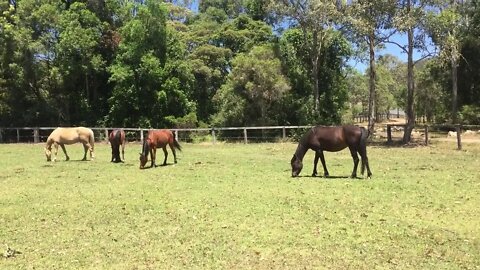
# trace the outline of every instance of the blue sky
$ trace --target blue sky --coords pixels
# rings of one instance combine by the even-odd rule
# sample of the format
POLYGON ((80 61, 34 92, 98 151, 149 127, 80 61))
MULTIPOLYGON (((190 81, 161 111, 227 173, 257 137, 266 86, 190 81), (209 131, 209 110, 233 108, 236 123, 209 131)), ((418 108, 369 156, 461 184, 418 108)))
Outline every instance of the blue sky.
MULTIPOLYGON (((382 55, 389 54, 393 55, 399 58, 403 62, 407 62, 407 54, 401 49, 397 45, 389 43, 390 44, 385 44, 385 48, 381 50, 376 50, 376 58, 382 55)), ((368 59, 363 62, 359 62, 355 59, 349 61, 350 66, 351 65, 361 72, 364 72, 368 66, 368 59)), ((397 34, 392 37, 393 41, 401 45, 407 45, 407 36, 403 34, 397 34)), ((414 52, 413 59, 414 61, 419 59, 423 57, 422 53, 415 50, 414 52)), ((429 50, 433 51, 434 47, 429 45, 429 50)))

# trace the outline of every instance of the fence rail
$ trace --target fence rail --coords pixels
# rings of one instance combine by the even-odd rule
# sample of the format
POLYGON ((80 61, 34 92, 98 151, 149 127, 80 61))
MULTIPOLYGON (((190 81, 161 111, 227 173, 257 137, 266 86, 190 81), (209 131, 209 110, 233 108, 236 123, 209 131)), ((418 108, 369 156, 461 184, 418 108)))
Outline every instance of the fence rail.
MULTIPOLYGON (((247 143, 253 141, 276 141, 301 136, 304 130, 313 126, 264 126, 262 127, 228 127, 196 128, 185 128, 171 129, 175 134, 177 140, 186 142, 203 141, 210 141, 214 144, 220 139, 226 141, 233 141, 247 143)), ((50 134, 56 127, 0 127, 0 143, 17 143, 21 142, 34 143, 38 143, 45 142, 50 134)), ((462 141, 461 132, 469 129, 478 130, 476 133, 480 134, 480 126, 476 125, 417 125, 414 129, 422 131, 425 145, 427 146, 432 137, 431 132, 436 131, 444 132, 455 131, 458 149, 462 148, 462 141)), ((126 133, 128 141, 143 141, 144 137, 144 133, 152 129, 142 128, 122 128, 126 133)), ((109 132, 116 128, 110 127, 92 127, 97 141, 107 141, 109 132)), ((391 143, 395 140, 392 137, 392 129, 403 132, 406 124, 388 124, 383 126, 385 127, 387 143, 391 143)))
MULTIPOLYGON (((212 143, 216 143, 217 139, 220 137, 228 139, 241 140, 246 144, 251 140, 262 140, 285 139, 291 136, 291 130, 297 130, 310 128, 313 126, 265 126, 263 127, 230 127, 196 128, 179 128, 169 129, 175 132, 176 139, 180 141, 183 140, 187 141, 192 140, 192 134, 199 135, 210 136, 212 143), (282 132, 273 134, 268 131, 280 131, 282 132), (234 136, 225 134, 235 132, 234 136)), ((29 142, 38 143, 45 142, 49 135, 56 127, 0 127, 0 143, 10 143, 29 142)), ((126 132, 128 141, 143 141, 145 132, 153 129, 143 128, 121 128, 126 132)), ((108 140, 109 131, 117 128, 111 127, 90 127, 94 132, 97 141, 108 140)))

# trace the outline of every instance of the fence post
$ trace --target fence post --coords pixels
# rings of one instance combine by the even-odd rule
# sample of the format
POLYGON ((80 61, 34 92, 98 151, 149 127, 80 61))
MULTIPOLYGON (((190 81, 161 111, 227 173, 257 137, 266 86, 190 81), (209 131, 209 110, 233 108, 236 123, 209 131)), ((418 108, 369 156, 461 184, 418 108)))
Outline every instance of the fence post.
POLYGON ((33 134, 34 136, 34 143, 38 143, 40 142, 39 137, 39 128, 34 128, 33 134))
POLYGON ((179 140, 178 139, 178 131, 177 129, 174 133, 175 137, 175 139, 178 143, 179 140))
POLYGON ((286 138, 286 130, 285 126, 283 126, 282 131, 283 140, 287 139, 286 138))
POLYGON ((140 129, 140 139, 142 143, 144 140, 143 129, 140 129))
POLYGON ((212 128, 211 132, 212 134, 212 142, 215 146, 216 142, 216 137, 215 128, 212 128))
POLYGON ((0 128, 0 143, 3 143, 3 129, 0 128))
POLYGON ((244 143, 247 144, 248 143, 247 134, 247 129, 245 128, 243 129, 244 133, 244 143))
POLYGON ((16 129, 17 135, 17 143, 21 142, 20 141, 20 132, 18 128, 16 129))
POLYGON ((391 125, 387 125, 387 143, 391 143, 392 141, 391 129, 391 125))
POLYGON ((461 135, 461 127, 458 123, 456 126, 457 138, 457 148, 458 150, 462 150, 461 135))
POLYGON ((424 130, 425 128, 424 132, 425 136, 425 145, 428 146, 428 135, 429 129, 428 125, 425 125, 424 130))
POLYGON ((109 135, 108 130, 109 129, 105 128, 105 141, 108 142, 109 142, 109 135))

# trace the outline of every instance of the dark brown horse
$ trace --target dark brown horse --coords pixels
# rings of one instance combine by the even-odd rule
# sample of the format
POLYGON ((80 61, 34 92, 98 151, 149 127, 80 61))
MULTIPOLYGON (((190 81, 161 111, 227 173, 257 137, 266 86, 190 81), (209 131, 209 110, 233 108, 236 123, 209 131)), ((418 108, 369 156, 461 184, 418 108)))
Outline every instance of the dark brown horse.
POLYGON ((112 150, 112 155, 111 162, 124 162, 125 158, 124 157, 124 150, 126 142, 125 135, 125 133, 123 129, 115 129, 110 132, 109 136, 109 140, 112 150), (121 145, 122 154, 122 158, 120 158, 120 147, 121 145))
POLYGON ((175 148, 181 151, 181 147, 176 140, 174 135, 172 131, 163 129, 161 130, 149 130, 147 138, 143 141, 142 153, 140 153, 140 169, 143 169, 148 160, 148 155, 150 152, 151 160, 151 167, 156 167, 155 161, 156 157, 156 148, 162 148, 165 156, 164 160, 163 165, 167 165, 167 161, 168 153, 166 147, 168 144, 174 156, 174 162, 177 163, 175 148))
POLYGON ((325 162, 323 151, 335 152, 340 151, 348 147, 354 162, 354 167, 351 175, 352 179, 357 177, 357 168, 359 160, 357 153, 360 153, 362 164, 361 173, 364 174, 365 166, 367 169, 367 174, 370 179, 372 174, 369 167, 366 148, 366 143, 368 132, 365 128, 351 125, 345 126, 332 126, 328 127, 320 126, 314 127, 307 132, 300 140, 296 151, 291 160, 292 172, 292 177, 298 176, 303 167, 302 161, 309 148, 315 151, 314 167, 312 176, 316 176, 318 159, 320 158, 324 169, 324 176, 328 178, 329 174, 325 162))

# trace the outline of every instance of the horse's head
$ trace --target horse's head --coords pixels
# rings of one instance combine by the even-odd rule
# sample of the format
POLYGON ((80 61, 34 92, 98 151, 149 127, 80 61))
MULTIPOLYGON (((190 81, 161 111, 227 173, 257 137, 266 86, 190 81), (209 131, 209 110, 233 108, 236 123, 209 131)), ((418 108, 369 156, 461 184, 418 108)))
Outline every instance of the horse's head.
POLYGON ((300 173, 303 167, 303 164, 301 160, 295 155, 294 154, 291 160, 292 172, 292 177, 297 177, 300 173))
POLYGON ((140 158, 139 156, 140 164, 140 169, 143 169, 148 160, 147 155, 145 154, 140 153, 140 158))
POLYGON ((51 151, 51 147, 50 149, 48 148, 44 148, 45 154, 48 162, 51 161, 51 153, 52 155, 51 151))

